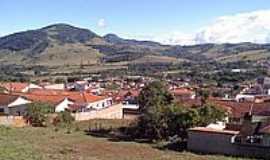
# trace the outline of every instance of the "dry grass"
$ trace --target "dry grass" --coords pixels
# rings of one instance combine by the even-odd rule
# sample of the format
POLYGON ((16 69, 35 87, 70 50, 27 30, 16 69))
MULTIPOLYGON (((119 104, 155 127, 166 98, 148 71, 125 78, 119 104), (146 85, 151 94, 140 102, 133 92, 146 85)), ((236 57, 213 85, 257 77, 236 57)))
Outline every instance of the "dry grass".
POLYGON ((177 58, 165 56, 160 56, 148 55, 150 56, 145 56, 143 57, 130 62, 131 63, 139 64, 150 63, 177 63, 185 61, 184 59, 177 58))
POLYGON ((140 160, 144 159, 149 160, 219 160, 223 159, 225 160, 234 159, 234 158, 219 156, 205 156, 197 155, 192 153, 184 152, 162 151, 163 150, 154 149, 150 144, 146 144, 133 142, 114 142, 104 138, 99 138, 86 135, 82 130, 88 128, 90 124, 100 123, 108 127, 115 127, 128 125, 129 122, 117 121, 106 121, 101 121, 82 122, 76 125, 81 129, 81 131, 74 131, 70 134, 66 134, 64 129, 56 131, 52 128, 34 128, 30 127, 22 128, 12 128, 0 127, 0 159, 7 160, 73 160, 140 160))
POLYGON ((270 55, 269 51, 265 50, 254 50, 256 51, 252 51, 242 52, 238 54, 226 56, 220 57, 216 59, 217 61, 224 62, 236 62, 242 60, 246 60, 255 61, 263 59, 270 57, 270 55))

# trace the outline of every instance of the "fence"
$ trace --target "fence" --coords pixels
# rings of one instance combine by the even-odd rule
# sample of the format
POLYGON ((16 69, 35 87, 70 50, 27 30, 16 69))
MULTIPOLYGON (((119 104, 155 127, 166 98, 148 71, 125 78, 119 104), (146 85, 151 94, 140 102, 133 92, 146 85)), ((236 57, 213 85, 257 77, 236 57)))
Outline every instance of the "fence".
POLYGON ((25 120, 22 116, 0 116, 0 125, 2 125, 14 127, 22 127, 27 126, 27 124, 25 120))

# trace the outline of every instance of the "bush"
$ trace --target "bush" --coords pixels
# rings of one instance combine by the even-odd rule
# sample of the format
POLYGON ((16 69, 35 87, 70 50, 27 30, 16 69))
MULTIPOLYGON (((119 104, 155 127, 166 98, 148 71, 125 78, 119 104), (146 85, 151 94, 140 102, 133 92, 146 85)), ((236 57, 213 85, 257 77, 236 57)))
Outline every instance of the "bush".
POLYGON ((67 129, 67 133, 70 133, 72 125, 75 119, 74 118, 69 111, 65 111, 58 113, 57 117, 54 120, 54 125, 58 127, 62 127, 67 129))
POLYGON ((42 127, 47 126, 48 116, 49 113, 53 113, 53 107, 51 105, 44 103, 29 103, 27 107, 27 112, 25 116, 25 117, 29 123, 33 126, 38 127, 42 127))

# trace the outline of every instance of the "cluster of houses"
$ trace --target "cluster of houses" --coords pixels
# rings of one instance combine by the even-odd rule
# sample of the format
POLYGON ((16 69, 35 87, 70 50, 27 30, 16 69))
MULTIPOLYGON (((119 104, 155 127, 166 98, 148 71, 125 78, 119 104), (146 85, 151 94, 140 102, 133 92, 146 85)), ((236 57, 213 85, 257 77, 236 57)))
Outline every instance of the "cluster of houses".
POLYGON ((113 105, 113 101, 111 97, 102 96, 96 95, 86 90, 82 91, 72 91, 64 89, 59 88, 59 85, 55 88, 45 88, 34 84, 22 83, 1 83, 0 85, 4 90, 4 92, 0 94, 0 113, 3 115, 21 116, 25 114, 27 105, 34 102, 45 103, 49 104, 54 107, 55 112, 59 112, 67 110, 74 112, 86 112, 92 110, 99 110, 113 105))
POLYGON ((255 104, 246 102, 240 104, 237 102, 229 102, 215 101, 215 103, 226 109, 229 115, 227 121, 224 123, 218 123, 215 125, 210 125, 206 127, 196 127, 189 130, 188 137, 188 149, 196 152, 210 154, 208 153, 217 154, 221 154, 237 156, 244 156, 256 158, 264 158, 269 159, 270 157, 269 148, 270 150, 270 120, 269 122, 270 114, 270 103, 257 103, 255 104))
MULTIPOLYGON (((207 101, 223 108, 228 113, 228 117, 223 122, 219 122, 203 127, 199 127, 191 128, 188 133, 188 149, 192 151, 203 153, 225 154, 230 155, 270 158, 270 152, 268 152, 270 148, 270 78, 259 78, 256 83, 247 86, 238 94, 233 98, 226 98, 209 97, 207 101)), ((25 114, 28 104, 36 102, 41 102, 50 104, 54 108, 55 112, 59 112, 68 110, 74 113, 88 113, 92 111, 98 111, 113 107, 117 104, 121 104, 120 111, 122 116, 117 118, 132 119, 137 118, 140 114, 138 102, 138 97, 141 90, 146 84, 153 80, 149 78, 139 77, 129 77, 125 79, 114 78, 106 81, 101 80, 93 81, 84 80, 66 84, 48 84, 44 83, 39 85, 30 83, 0 83, 1 92, 0 95, 0 115, 10 116, 21 116, 25 114), (108 87, 113 85, 118 85, 118 88, 108 87)), ((176 81, 169 81, 169 90, 178 102, 188 106, 200 105, 201 101, 196 94, 196 90, 186 82, 176 81)), ((109 110, 106 112, 115 112, 115 110, 109 110)))
MULTIPOLYGON (((96 80, 88 79, 76 81, 69 83, 54 84, 46 83, 35 84, 31 83, 9 82, 4 82, 0 83, 0 87, 1 91, 0 96, 0 115, 21 116, 25 114, 28 104, 38 102, 47 103, 54 107, 55 112, 59 112, 68 110, 74 113, 79 112, 88 112, 92 110, 101 110, 105 108, 111 107, 115 104, 121 104, 124 118, 135 118, 140 114, 137 99, 142 88, 154 79, 138 76, 129 76, 125 78, 98 79, 96 80), (112 88, 107 86, 116 86, 119 88, 112 88)), ((193 90, 186 87, 179 87, 179 85, 174 84, 170 86, 171 93, 176 97, 183 100, 188 99, 195 99, 195 93, 193 90)))
POLYGON ((270 100, 269 102, 270 94, 270 78, 259 78, 255 84, 243 89, 234 99, 215 98, 211 98, 207 101, 221 107, 227 111, 228 115, 227 119, 222 123, 211 124, 211 125, 204 127, 196 127, 189 130, 188 137, 188 149, 195 152, 203 153, 210 154, 208 153, 238 156, 244 156, 248 157, 270 159, 270 100))
POLYGON ((236 95, 235 100, 239 102, 248 101, 252 102, 255 101, 265 101, 270 100, 270 78, 268 77, 261 77, 263 78, 258 78, 256 83, 255 84, 251 84, 245 87, 240 93, 236 95))
POLYGON ((38 84, 31 83, 11 82, 0 82, 0 115, 9 116, 22 116, 26 114, 28 104, 38 102, 50 104, 54 109, 55 112, 61 112, 67 110, 71 111, 73 113, 87 112, 103 110, 107 108, 113 107, 117 104, 121 104, 121 112, 125 113, 122 118, 128 118, 132 117, 136 118, 138 115, 139 106, 137 102, 137 98, 142 88, 148 83, 152 81, 151 78, 136 76, 131 76, 124 78, 111 78, 107 79, 95 78, 95 81, 91 78, 67 83, 52 84, 47 82, 43 82, 38 84), (111 86, 117 86, 117 88, 111 88, 111 86))

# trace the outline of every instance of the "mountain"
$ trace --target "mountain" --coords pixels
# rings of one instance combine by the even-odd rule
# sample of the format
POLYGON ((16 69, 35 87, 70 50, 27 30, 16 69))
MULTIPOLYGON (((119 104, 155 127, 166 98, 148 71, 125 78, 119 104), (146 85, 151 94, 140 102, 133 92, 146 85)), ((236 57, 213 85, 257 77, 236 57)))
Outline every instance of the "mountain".
POLYGON ((98 42, 102 43, 103 39, 92 31, 75 27, 65 24, 55 24, 40 29, 27 31, 13 34, 0 38, 0 47, 1 63, 15 63, 30 64, 53 65, 57 64, 61 65, 66 64, 76 64, 80 63, 82 59, 96 60, 100 54, 94 49, 84 44, 98 42))
POLYGON ((148 41, 141 41, 126 39, 120 37, 114 34, 108 34, 102 37, 98 35, 90 30, 76 27, 66 24, 55 24, 43 28, 16 33, 0 38, 0 63, 3 64, 41 65, 46 66, 61 66, 65 65, 96 64, 101 62, 99 61, 108 62, 148 62, 146 63, 153 62, 153 63, 160 62, 164 63, 167 62, 178 62, 183 60, 196 62, 207 61, 213 61, 226 62, 244 60, 258 60, 270 57, 270 45, 266 44, 241 43, 235 44, 205 44, 188 46, 170 45, 164 45, 156 42, 148 41))
POLYGON ((108 34, 103 37, 108 43, 116 44, 120 45, 118 44, 127 45, 137 45, 142 46, 153 47, 157 47, 161 46, 161 44, 157 42, 147 41, 141 41, 126 39, 121 38, 114 34, 108 34))

